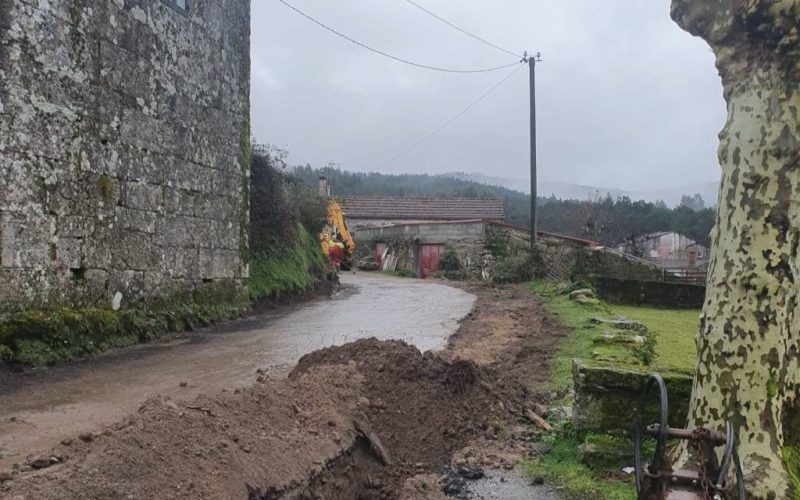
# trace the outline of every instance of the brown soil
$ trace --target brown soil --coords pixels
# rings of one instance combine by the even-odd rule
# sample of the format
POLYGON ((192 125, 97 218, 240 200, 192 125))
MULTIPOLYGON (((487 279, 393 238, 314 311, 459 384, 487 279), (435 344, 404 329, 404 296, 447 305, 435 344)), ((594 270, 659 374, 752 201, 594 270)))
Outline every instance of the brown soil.
POLYGON ((78 438, 41 457, 30 457, 58 462, 37 472, 28 465, 3 484, 0 474, 0 497, 39 498, 401 498, 441 498, 441 474, 454 457, 457 463, 508 467, 522 456, 533 454, 537 430, 526 423, 523 411, 541 400, 528 389, 544 376, 558 338, 567 332, 544 318, 540 305, 524 287, 494 288, 469 285, 468 290, 479 297, 476 306, 442 354, 424 353, 399 341, 362 340, 343 346, 324 349, 302 357, 288 379, 264 380, 249 388, 198 399, 189 405, 162 399, 150 400, 136 414, 87 442, 78 438), (388 454, 389 464, 382 463, 379 448, 388 454))

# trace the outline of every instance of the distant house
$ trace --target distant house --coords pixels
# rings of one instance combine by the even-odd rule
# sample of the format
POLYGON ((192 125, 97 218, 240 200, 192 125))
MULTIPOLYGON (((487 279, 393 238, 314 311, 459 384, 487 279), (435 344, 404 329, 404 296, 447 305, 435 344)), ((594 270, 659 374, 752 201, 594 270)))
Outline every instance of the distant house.
POLYGON ((345 214, 349 229, 358 233, 359 229, 412 223, 475 220, 487 220, 503 222, 505 218, 503 200, 498 198, 485 199, 469 198, 374 197, 346 197, 339 200, 345 214))
MULTIPOLYGON (((709 249, 688 237, 676 232, 658 232, 647 235, 643 241, 643 257, 664 269, 698 268, 707 266, 709 254, 709 249)), ((621 245, 617 248, 622 251, 628 250, 625 245, 621 245)))

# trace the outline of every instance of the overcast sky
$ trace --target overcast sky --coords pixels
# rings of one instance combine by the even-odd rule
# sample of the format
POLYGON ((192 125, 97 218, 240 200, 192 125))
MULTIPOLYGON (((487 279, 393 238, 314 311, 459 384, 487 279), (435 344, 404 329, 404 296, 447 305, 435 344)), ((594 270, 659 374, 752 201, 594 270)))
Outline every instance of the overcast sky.
MULTIPOLYGON (((454 23, 498 45, 515 50, 541 51, 544 60, 537 68, 539 174, 541 179, 632 190, 655 189, 718 180, 719 172, 716 159, 717 135, 725 120, 725 106, 713 56, 705 43, 680 30, 670 19, 668 0, 416 0, 419 4, 454 23)), ((398 153, 419 141, 501 80, 510 70, 477 74, 449 74, 412 67, 375 54, 339 38, 307 20, 275 0, 259 0, 252 3, 252 123, 255 140, 289 149, 289 163, 322 166, 334 161, 349 170, 412 173, 477 172, 494 176, 525 179, 528 175, 528 76, 526 67, 433 139, 389 165, 379 168, 398 153)), ((514 58, 463 35, 402 0, 287 0, 298 8, 355 39, 394 55, 429 65, 468 69, 514 63, 514 58)))

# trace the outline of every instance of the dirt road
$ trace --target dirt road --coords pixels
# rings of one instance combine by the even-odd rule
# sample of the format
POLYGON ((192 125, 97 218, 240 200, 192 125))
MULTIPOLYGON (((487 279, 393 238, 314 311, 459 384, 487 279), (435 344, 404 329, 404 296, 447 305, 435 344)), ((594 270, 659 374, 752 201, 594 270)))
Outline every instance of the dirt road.
MULTIPOLYGON (((496 287, 467 283, 453 284, 464 291, 430 283, 369 278, 354 282, 347 278, 350 291, 334 300, 309 305, 253 328, 236 325, 234 339, 255 335, 252 330, 283 328, 298 336, 287 349, 283 337, 258 337, 262 340, 227 352, 227 362, 214 364, 214 375, 230 384, 243 383, 242 389, 213 392, 214 380, 191 378, 188 388, 175 387, 184 372, 170 372, 167 390, 178 398, 155 397, 97 432, 70 437, 50 449, 40 449, 9 473, 0 469, 0 497, 25 499, 98 498, 210 498, 295 499, 348 498, 405 500, 459 498, 557 498, 548 486, 532 487, 520 470, 510 471, 521 460, 547 452, 541 427, 531 423, 548 413, 554 396, 531 390, 548 376, 548 365, 567 330, 553 320, 524 285, 496 287), (382 338, 400 337, 428 347, 440 344, 470 306, 471 310, 441 351, 421 353, 417 348, 399 340, 360 339, 343 345, 316 350, 301 357, 287 378, 282 367, 258 378, 251 370, 232 375, 219 367, 251 363, 250 370, 273 359, 262 351, 264 338, 286 352, 276 363, 295 358, 298 352, 340 339, 377 334, 382 338), (329 315, 321 326, 315 317, 301 320, 317 326, 317 343, 294 327, 309 310, 329 315), (355 302, 366 308, 340 329, 339 310, 355 302), (189 402, 185 396, 203 391, 189 402), (428 334, 419 338, 417 327, 428 334)), ((61 404, 72 419, 91 418, 92 395, 84 394, 77 405, 61 404)), ((176 352, 223 339, 224 334, 208 340, 162 350, 176 352)), ((83 373, 84 367, 65 372, 65 383, 83 373)), ((33 432, 59 436, 37 423, 33 432)), ((157 350, 140 359, 145 364, 162 352, 157 350)), ((58 372, 49 372, 51 383, 58 387, 58 372)), ((94 375, 95 389, 103 388, 101 375, 94 375)), ((48 426, 59 422, 58 416, 49 415, 48 426)), ((171 363, 161 362, 159 369, 172 370, 171 363)), ((6 398, 21 407, 21 397, 6 398)), ((38 415, 32 410, 24 410, 17 415, 38 415)), ((184 370, 194 373, 195 367, 185 363, 184 370)), ((135 392, 137 397, 158 388, 135 392)), ((104 389, 104 396, 119 394, 104 389)))
POLYGON ((133 412, 148 398, 159 394, 185 400, 221 390, 247 386, 253 383, 258 368, 280 373, 287 372, 301 356, 324 347, 343 344, 362 338, 401 339, 423 350, 440 348, 457 329, 459 320, 469 313, 476 298, 472 294, 440 284, 362 275, 342 275, 343 288, 331 300, 318 300, 286 311, 239 321, 223 327, 176 337, 170 341, 121 351, 88 362, 30 373, 0 375, 0 471, 14 462, 22 462, 26 455, 52 446, 65 436, 73 436, 113 422, 133 412))

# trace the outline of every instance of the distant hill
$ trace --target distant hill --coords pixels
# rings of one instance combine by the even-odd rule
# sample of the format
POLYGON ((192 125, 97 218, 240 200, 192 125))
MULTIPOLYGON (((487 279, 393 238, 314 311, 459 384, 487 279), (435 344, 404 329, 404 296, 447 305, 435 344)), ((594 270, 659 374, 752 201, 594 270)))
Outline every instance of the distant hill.
MULTIPOLYGON (((605 198, 608 194, 613 198, 625 196, 634 201, 642 200, 654 203, 661 200, 671 207, 678 206, 683 195, 689 195, 700 194, 708 207, 717 203, 718 181, 690 184, 676 187, 656 190, 630 191, 611 188, 576 184, 563 182, 539 181, 537 189, 539 197, 553 197, 563 200, 584 200, 597 195, 605 198)), ((439 176, 482 184, 502 187, 528 194, 530 190, 529 180, 509 178, 493 177, 478 173, 450 172, 439 176)))

